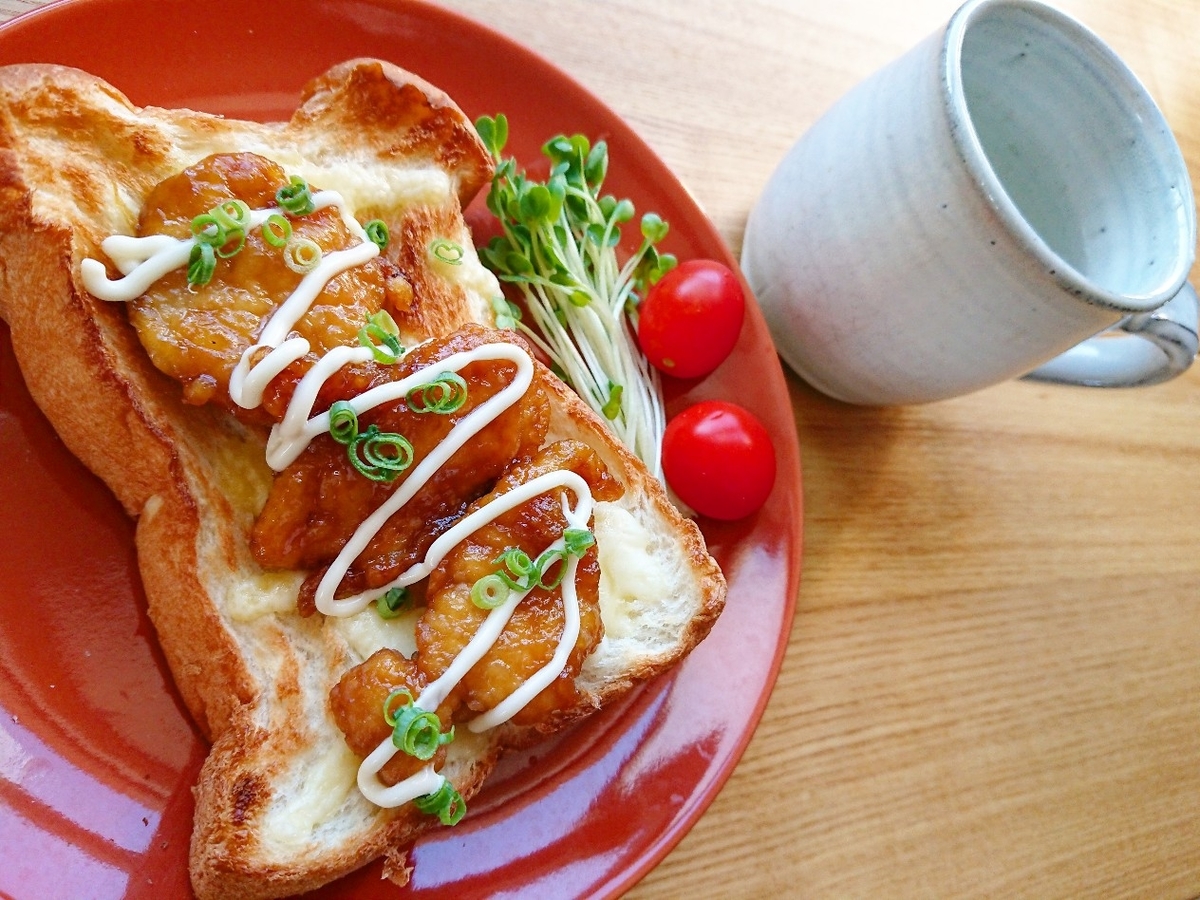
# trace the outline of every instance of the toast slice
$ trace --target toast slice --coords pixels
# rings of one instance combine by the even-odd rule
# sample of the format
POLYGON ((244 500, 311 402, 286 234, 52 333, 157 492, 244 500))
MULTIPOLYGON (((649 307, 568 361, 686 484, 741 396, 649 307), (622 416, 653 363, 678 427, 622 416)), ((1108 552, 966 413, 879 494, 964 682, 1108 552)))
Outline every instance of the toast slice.
MULTIPOLYGON (((298 600, 311 571, 264 566, 252 548, 255 525, 273 490, 274 473, 265 461, 268 427, 226 403, 204 402, 154 365, 131 320, 130 304, 100 300, 84 287, 84 260, 103 261, 112 280, 118 278, 102 244, 111 235, 133 235, 157 185, 215 155, 254 154, 323 189, 337 190, 359 220, 382 219, 392 236, 386 255, 406 294, 392 309, 405 347, 494 324, 490 306, 500 287, 476 258, 461 209, 489 180, 493 166, 464 113, 441 91, 396 66, 374 60, 350 60, 311 81, 290 121, 263 125, 181 110, 133 107, 117 89, 79 70, 41 64, 0 68, 0 308, 28 388, 69 449, 107 484, 137 523, 136 544, 150 614, 181 696, 212 747, 197 784, 190 873, 199 898, 287 896, 317 887, 383 855, 391 877, 403 881, 405 848, 439 821, 407 803, 390 809, 371 803, 355 785, 361 758, 350 749, 331 711, 330 692, 346 673, 386 646, 412 656, 421 610, 384 621, 370 609, 352 616, 304 615, 298 600), (452 240, 463 254, 448 268, 421 251, 435 238, 452 240)), ((603 635, 574 676, 575 700, 543 722, 503 724, 478 732, 459 727, 439 772, 469 801, 503 752, 586 715, 675 663, 706 635, 724 603, 725 583, 696 526, 674 510, 661 486, 562 382, 533 363, 549 409, 543 445, 567 439, 587 445, 622 489, 619 498, 597 501, 593 518, 603 635)))

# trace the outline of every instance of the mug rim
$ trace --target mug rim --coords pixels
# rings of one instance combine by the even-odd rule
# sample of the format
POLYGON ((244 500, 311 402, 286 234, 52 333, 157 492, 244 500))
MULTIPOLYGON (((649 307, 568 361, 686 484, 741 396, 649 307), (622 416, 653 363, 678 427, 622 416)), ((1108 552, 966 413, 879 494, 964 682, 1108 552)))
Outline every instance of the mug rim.
POLYGON ((1165 303, 1181 290, 1194 263, 1197 238, 1195 199, 1186 163, 1163 113, 1141 80, 1102 39, 1073 17, 1038 0, 968 0, 954 14, 946 27, 941 48, 941 83, 943 100, 952 125, 951 134, 964 164, 1004 226, 1021 246, 1046 266, 1056 281, 1071 293, 1093 304, 1131 313, 1152 311, 1165 303), (1098 61, 1123 79, 1123 87, 1146 121, 1149 130, 1159 136, 1159 150, 1166 152, 1166 162, 1175 168, 1184 201, 1185 233, 1181 238, 1183 252, 1177 255, 1166 279, 1153 292, 1130 294, 1114 292, 1088 277, 1054 251, 1032 227, 1009 194, 988 159, 967 105, 962 74, 962 53, 966 33, 976 18, 995 6, 1027 10, 1073 39, 1098 61))

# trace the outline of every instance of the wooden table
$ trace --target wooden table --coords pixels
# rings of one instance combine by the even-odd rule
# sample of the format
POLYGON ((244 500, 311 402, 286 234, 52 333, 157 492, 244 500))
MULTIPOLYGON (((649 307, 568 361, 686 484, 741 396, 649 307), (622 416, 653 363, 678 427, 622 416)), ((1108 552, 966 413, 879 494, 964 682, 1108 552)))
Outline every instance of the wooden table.
MULTIPOLYGON (((729 783, 689 836, 628 895, 637 899, 687 897, 1200 897, 1200 565, 1195 536, 1200 535, 1200 367, 1171 384, 1121 393, 1012 383, 954 401, 913 408, 861 409, 827 400, 793 377, 788 381, 802 452, 806 514, 804 572, 788 657, 758 732, 729 783)), ((957 0, 672 0, 455 0, 447 4, 518 39, 561 66, 625 117, 691 189, 736 252, 749 208, 784 150, 818 115, 855 83, 930 33, 953 12, 957 0)), ((1194 0, 1060 0, 1060 4, 1112 43, 1158 98, 1200 184, 1200 5, 1194 0)), ((0 18, 40 5, 36 0, 0 0, 0 18)))

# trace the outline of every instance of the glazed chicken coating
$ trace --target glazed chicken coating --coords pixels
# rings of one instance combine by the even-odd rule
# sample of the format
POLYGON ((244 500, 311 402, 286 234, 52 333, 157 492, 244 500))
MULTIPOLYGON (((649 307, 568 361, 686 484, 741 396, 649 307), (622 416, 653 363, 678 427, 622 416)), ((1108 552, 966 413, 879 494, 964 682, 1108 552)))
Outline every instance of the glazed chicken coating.
MULTIPOLYGON (((389 692, 402 687, 418 698, 426 685, 441 676, 490 614, 473 603, 469 595, 474 582, 498 570, 497 558, 509 547, 520 547, 533 557, 559 538, 568 524, 562 510, 563 491, 553 489, 483 525, 453 550, 430 575, 426 595, 427 607, 417 625, 417 652, 411 661, 393 649, 380 650, 344 675, 330 694, 331 711, 351 750, 364 758, 391 733, 381 712, 389 692)), ((565 625, 561 586, 551 590, 536 588, 519 604, 495 644, 445 699, 437 711, 444 732, 452 722, 460 724, 496 706, 552 658, 565 625)), ((603 636, 599 607, 599 568, 594 545, 579 560, 575 581, 580 611, 580 632, 563 672, 512 719, 517 725, 551 725, 557 712, 576 706, 575 674, 603 636)), ((583 477, 597 500, 617 500, 623 491, 591 448, 577 441, 566 440, 552 444, 530 459, 516 463, 476 507, 542 474, 563 470, 573 471, 583 477)), ((417 772, 424 763, 399 753, 380 771, 381 780, 390 785, 417 772)), ((443 762, 444 748, 432 761, 436 769, 443 762)))
MULTIPOLYGON (((335 721, 344 734, 348 745, 357 756, 366 757, 391 735, 392 729, 383 716, 384 703, 393 690, 404 688, 416 699, 424 687, 424 680, 415 663, 393 649, 385 648, 376 652, 364 662, 345 673, 330 693, 331 710, 335 721)), ((383 783, 391 785, 415 774, 428 763, 439 769, 445 760, 446 749, 443 744, 429 761, 423 761, 399 751, 380 770, 379 777, 383 783)), ((444 705, 437 710, 443 733, 449 731, 450 708, 444 705)))
MULTIPOLYGON (((164 274, 144 295, 130 305, 130 318, 155 366, 183 383, 185 399, 193 403, 215 402, 248 419, 262 421, 262 414, 236 408, 228 393, 230 375, 245 350, 254 344, 262 324, 300 282, 302 275, 285 265, 282 249, 268 244, 260 229, 250 229, 241 250, 229 258, 217 260, 212 279, 205 285, 189 285, 185 267, 164 274)), ((252 210, 276 207, 276 190, 288 184, 288 177, 278 164, 250 152, 210 156, 160 183, 149 193, 139 221, 139 235, 162 234, 189 239, 193 218, 230 199, 242 199, 252 210)), ((354 343, 367 317, 381 309, 398 310, 411 300, 411 292, 399 271, 382 257, 355 266, 332 278, 294 330, 309 341, 313 352, 292 366, 292 383, 330 347, 354 343)), ((359 244, 334 206, 300 216, 288 216, 294 236, 312 239, 326 253, 359 244)))
MULTIPOLYGON (((410 283, 381 256, 332 277, 293 330, 308 341, 313 349, 270 382, 258 411, 237 409, 228 395, 229 376, 262 327, 303 278, 283 262, 282 251, 266 242, 260 229, 251 229, 240 252, 218 262, 210 283, 190 286, 182 269, 167 273, 130 307, 131 318, 156 367, 181 381, 187 400, 222 404, 243 418, 265 423, 282 420, 297 383, 322 354, 337 346, 354 346, 368 317, 381 309, 401 314, 413 301, 410 283)), ((313 442, 303 456, 278 477, 252 534, 252 550, 264 567, 319 570, 333 560, 359 524, 405 480, 377 483, 363 477, 351 464, 344 448, 325 435, 313 442)), ((544 438, 549 411, 543 390, 537 385, 516 405, 488 427, 484 435, 459 453, 386 525, 345 580, 343 594, 385 583, 422 556, 430 543, 494 482, 513 457, 531 452, 544 438)), ((146 198, 138 233, 190 237, 192 219, 227 200, 240 199, 254 210, 276 206, 275 192, 288 181, 280 165, 250 152, 211 156, 158 184, 146 198)), ((361 425, 402 434, 412 442, 417 460, 428 454, 468 412, 512 380, 512 364, 477 363, 460 373, 473 384, 466 406, 454 415, 417 415, 401 401, 363 415, 361 425)), ((391 366, 372 362, 342 367, 321 388, 315 411, 413 373, 419 366, 497 338, 495 331, 468 325, 453 337, 422 345, 391 366)), ((289 217, 294 236, 311 238, 327 253, 358 243, 335 207, 289 217)), ((313 592, 322 572, 317 571, 303 590, 301 609, 311 613, 313 592)), ((425 250, 409 247, 393 248, 398 260, 425 250)))
MULTIPOLYGON (((129 308, 131 318, 155 366, 181 382, 188 402, 220 404, 246 420, 265 423, 282 419, 299 378, 330 348, 356 344, 367 317, 382 309, 401 316, 414 305, 412 285, 391 262, 378 258, 333 277, 293 331, 311 342, 312 351, 272 380, 257 411, 238 409, 228 396, 230 374, 265 323, 303 277, 282 263, 281 252, 253 229, 238 254, 219 260, 211 283, 190 286, 182 269, 167 274, 129 308)), ((597 499, 616 499, 622 489, 587 445, 567 440, 540 451, 548 433, 549 403, 540 366, 529 391, 452 457, 382 529, 355 562, 337 592, 341 595, 384 585, 422 558, 431 543, 460 517, 503 491, 546 472, 568 469, 585 477, 597 499)), ((429 601, 418 627, 418 653, 411 661, 393 650, 380 651, 345 675, 330 695, 331 708, 353 751, 364 757, 389 736, 382 705, 393 688, 406 687, 415 696, 442 673, 488 615, 470 602, 470 588, 478 578, 496 571, 496 559, 506 548, 519 547, 534 557, 561 536, 567 522, 561 508, 563 491, 552 491, 503 515, 462 542, 415 593, 429 601)), ((407 471, 391 482, 373 482, 352 466, 345 447, 323 434, 278 476, 252 532, 252 550, 263 567, 310 570, 299 600, 302 613, 313 613, 315 585, 360 524, 406 481, 407 471)), ((565 624, 561 590, 536 588, 520 604, 495 645, 437 711, 447 726, 493 708, 551 659, 565 624)), ((275 191, 288 182, 281 167, 251 153, 212 156, 158 185, 147 200, 138 233, 189 237, 192 218, 234 197, 254 208, 275 206, 275 191)), ((516 366, 501 361, 472 363, 459 372, 469 386, 465 405, 451 414, 417 413, 401 399, 361 414, 358 427, 402 434, 413 444, 414 465, 433 451, 465 416, 513 381, 516 366)), ((471 325, 412 349, 393 365, 370 362, 345 366, 323 384, 314 411, 321 411, 381 384, 397 381, 451 354, 493 342, 525 343, 516 335, 471 325)), ((576 705, 575 675, 603 635, 598 603, 599 568, 594 547, 579 560, 577 578, 581 631, 562 674, 513 719, 517 724, 552 724, 557 712, 576 705)), ((334 207, 290 219, 295 235, 312 238, 326 253, 358 242, 334 207)), ((416 772, 424 763, 399 753, 380 774, 390 784, 416 772)), ((440 766, 444 749, 432 761, 440 766)))
MULTIPOLYGON (((499 570, 497 559, 510 547, 519 547, 533 559, 560 537, 568 526, 562 507, 564 494, 573 506, 577 502, 569 490, 561 489, 544 493, 483 526, 458 545, 430 575, 427 592, 427 609, 417 625, 417 666, 425 678, 432 682, 445 671, 489 615, 470 600, 471 587, 480 579, 499 570)), ((469 719, 496 706, 552 659, 564 626, 562 588, 549 589, 535 588, 517 607, 498 640, 448 697, 458 720, 469 719)), ((599 611, 599 563, 594 545, 578 561, 576 584, 580 610, 580 633, 563 672, 511 721, 518 725, 551 724, 557 712, 574 707, 578 696, 574 680, 587 656, 593 651, 604 634, 599 611)), ((490 495, 478 501, 478 506, 540 475, 563 470, 575 472, 587 481, 596 500, 617 500, 624 491, 592 449, 579 441, 563 440, 543 449, 531 460, 515 464, 490 495)))
MULTIPOLYGON (((339 595, 385 584, 421 559, 434 540, 464 514, 468 505, 490 488, 515 458, 530 456, 545 440, 549 419, 549 405, 539 368, 528 391, 451 457, 398 513, 394 514, 362 553, 344 581, 339 595)), ((267 568, 314 569, 302 591, 301 612, 312 613, 314 592, 324 570, 366 518, 406 481, 412 466, 392 482, 374 482, 362 476, 350 463, 346 448, 326 435, 316 438, 295 462, 278 475, 252 533, 252 548, 259 562, 267 568)), ((460 373, 468 385, 466 403, 451 414, 414 413, 403 400, 380 406, 360 417, 360 432, 374 423, 381 431, 401 433, 414 445, 414 467, 443 441, 457 422, 514 381, 516 366, 506 361, 469 363, 460 373)), ((376 384, 399 380, 454 353, 470 350, 490 343, 520 341, 517 335, 468 325, 453 334, 425 343, 407 353, 394 365, 367 364, 359 368, 366 380, 344 398, 376 384)), ((332 390, 321 397, 326 406, 337 398, 332 390)))

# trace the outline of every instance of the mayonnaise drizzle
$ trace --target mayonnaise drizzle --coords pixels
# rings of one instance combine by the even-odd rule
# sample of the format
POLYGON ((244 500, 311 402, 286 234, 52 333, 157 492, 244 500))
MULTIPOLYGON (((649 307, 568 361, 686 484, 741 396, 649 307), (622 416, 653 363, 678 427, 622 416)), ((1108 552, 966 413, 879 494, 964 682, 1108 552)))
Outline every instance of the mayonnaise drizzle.
MULTIPOLYGON (((86 257, 81 263, 81 278, 86 289, 100 299, 115 302, 128 302, 136 299, 146 292, 154 282, 166 274, 187 264, 192 248, 196 242, 194 237, 182 239, 163 234, 153 234, 141 236, 112 235, 101 241, 101 248, 122 274, 121 278, 109 280, 104 263, 86 257)), ((341 195, 334 191, 322 191, 312 196, 315 209, 337 206, 343 222, 355 237, 374 248, 368 259, 378 254, 378 247, 368 240, 361 226, 348 211, 341 195)), ((251 210, 247 231, 259 227, 273 214, 283 214, 278 207, 251 210)))
POLYGON ((125 302, 132 301, 146 292, 154 282, 169 272, 187 264, 194 240, 182 240, 166 235, 152 235, 141 237, 116 235, 106 238, 100 246, 123 274, 123 278, 109 280, 104 264, 97 260, 86 258, 81 263, 81 279, 90 293, 106 301, 125 302))
MULTIPOLYGON (((316 608, 328 616, 349 616, 360 612, 389 588, 407 586, 427 577, 454 547, 480 527, 544 492, 564 487, 576 495, 576 505, 571 508, 563 497, 563 512, 571 528, 588 528, 595 503, 586 480, 567 470, 548 473, 516 486, 458 521, 432 543, 422 561, 410 567, 390 584, 338 600, 333 595, 349 568, 391 516, 401 509, 455 453, 522 397, 533 382, 534 366, 528 353, 514 344, 494 343, 455 353, 398 381, 374 387, 349 401, 357 414, 399 399, 440 372, 458 371, 475 361, 510 361, 517 367, 512 381, 457 422, 444 440, 414 468, 401 486, 359 526, 322 578, 316 593, 316 608)), ((312 196, 316 209, 337 206, 347 227, 360 242, 346 249, 327 252, 265 324, 256 343, 244 351, 230 378, 229 393, 234 402, 247 410, 259 406, 269 382, 312 349, 309 342, 292 331, 333 277, 374 258, 379 252, 336 191, 322 191, 312 196)), ((112 235, 100 244, 123 277, 111 280, 102 261, 83 259, 80 275, 87 290, 105 301, 126 302, 140 297, 162 276, 187 264, 195 241, 158 234, 144 236, 112 235)), ((300 378, 282 420, 272 428, 266 451, 267 464, 279 472, 296 459, 314 438, 329 431, 330 413, 311 414, 324 382, 344 366, 373 359, 371 348, 342 346, 329 351, 300 378)), ((579 558, 568 556, 561 586, 565 625, 551 660, 497 706, 468 723, 470 731, 481 732, 500 725, 520 711, 561 673, 580 634, 580 613, 575 581, 579 558)), ((443 674, 423 690, 414 703, 423 710, 434 712, 466 674, 495 644, 516 608, 529 592, 514 592, 488 616, 443 674)), ((377 773, 399 751, 389 737, 364 759, 357 773, 357 785, 365 798, 382 807, 394 807, 439 790, 445 779, 429 763, 414 775, 390 787, 382 784, 377 773)), ((248 228, 260 227, 278 208, 252 210, 248 228)), ((563 549, 561 537, 545 549, 563 549)))
MULTIPOLYGON (((563 669, 579 635, 580 611, 575 581, 579 558, 569 555, 561 585, 564 610, 564 628, 552 659, 494 708, 470 721, 466 726, 473 732, 481 732, 502 724, 515 715, 555 679, 563 669)), ((459 682, 487 653, 499 637, 518 605, 528 595, 528 591, 512 592, 503 604, 490 611, 484 622, 439 678, 425 687, 415 702, 415 707, 434 712, 459 682)), ((516 487, 490 502, 478 512, 488 512, 489 520, 551 489, 564 486, 576 494, 577 504, 573 509, 563 500, 563 511, 571 527, 587 528, 594 508, 594 502, 587 482, 575 472, 560 470, 537 477, 516 487)), ((368 800, 382 807, 397 806, 440 787, 440 780, 426 791, 430 775, 435 774, 432 765, 426 765, 416 774, 389 787, 382 784, 377 774, 398 751, 389 735, 360 765, 357 780, 360 790, 368 800)), ((562 549, 565 541, 561 538, 545 549, 562 549)))
MULTIPOLYGON (((302 338, 288 336, 331 279, 345 271, 368 262, 379 254, 379 247, 367 238, 360 224, 347 213, 341 196, 334 191, 322 191, 312 197, 317 209, 337 204, 348 229, 359 239, 359 243, 349 248, 324 253, 316 267, 305 274, 300 283, 284 303, 271 315, 256 344, 245 350, 230 378, 229 393, 235 403, 244 409, 253 409, 261 404, 264 392, 270 381, 286 368, 309 352, 311 346, 302 338), (269 351, 257 364, 251 365, 253 356, 265 349, 269 351)), ((263 223, 276 209, 252 212, 252 228, 263 223)))
MULTIPOLYGON (((499 343, 485 345, 449 356, 440 362, 424 368, 403 380, 375 388, 350 401, 357 412, 405 395, 409 388, 427 382, 433 372, 460 369, 472 361, 489 360, 506 360, 516 363, 517 371, 513 381, 458 421, 443 441, 415 467, 402 485, 360 525, 329 567, 318 586, 315 598, 317 609, 326 615, 343 616, 355 614, 368 606, 380 594, 393 587, 407 586, 427 576, 450 549, 467 535, 499 514, 482 515, 493 503, 459 521, 432 544, 423 562, 411 568, 390 584, 344 598, 334 599, 334 592, 355 560, 383 527, 457 451, 524 395, 532 381, 534 364, 526 352, 513 344, 499 343)), ((326 431, 328 427, 328 414, 324 414, 326 431)))

